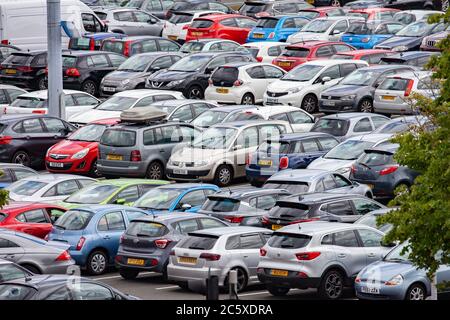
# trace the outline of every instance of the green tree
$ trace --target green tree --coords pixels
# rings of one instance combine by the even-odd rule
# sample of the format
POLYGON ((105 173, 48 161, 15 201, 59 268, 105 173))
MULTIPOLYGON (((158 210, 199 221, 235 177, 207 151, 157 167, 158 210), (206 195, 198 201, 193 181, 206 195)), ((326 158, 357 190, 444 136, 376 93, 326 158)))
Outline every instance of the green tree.
MULTIPOLYGON (((6 204, 8 203, 8 191, 4 190, 5 189, 0 189, 0 209, 6 204)), ((3 173, 0 169, 0 178, 3 174, 3 173)))

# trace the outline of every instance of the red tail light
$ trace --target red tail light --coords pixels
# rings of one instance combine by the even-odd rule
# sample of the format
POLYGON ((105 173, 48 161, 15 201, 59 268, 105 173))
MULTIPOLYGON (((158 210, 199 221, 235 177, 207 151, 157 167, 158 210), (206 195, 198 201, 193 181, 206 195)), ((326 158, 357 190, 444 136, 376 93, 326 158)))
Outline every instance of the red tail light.
POLYGON ((256 59, 258 62, 262 62, 263 61, 263 57, 259 56, 257 56, 256 59))
POLYGON ((89 50, 94 51, 95 49, 95 40, 92 38, 91 37, 89 44, 89 50))
POLYGON ((318 218, 312 218, 308 219, 301 219, 290 222, 288 223, 291 224, 303 223, 308 222, 317 221, 320 219, 318 218))
POLYGON ((274 38, 275 34, 274 32, 271 32, 268 37, 270 39, 274 38))
POLYGON ((190 25, 188 24, 184 26, 183 25, 182 30, 188 30, 188 29, 190 25))
POLYGON ((237 80, 233 83, 234 84, 232 85, 237 87, 242 85, 243 83, 243 81, 241 80, 237 80))
POLYGON ((133 150, 131 153, 130 157, 130 161, 133 162, 140 162, 142 160, 141 155, 139 150, 133 150))
POLYGON ((175 251, 173 250, 171 250, 170 253, 171 256, 175 256, 175 251))
POLYGON ((251 164, 252 160, 252 154, 248 154, 246 158, 246 164, 247 166, 251 164))
POLYGON ((288 168, 289 164, 289 158, 284 156, 285 157, 281 157, 279 163, 279 169, 284 169, 288 168))
POLYGON ((76 249, 78 251, 80 251, 82 248, 86 240, 84 237, 80 237, 80 238, 77 244, 76 249))
POLYGON ((213 81, 210 79, 208 79, 208 83, 209 85, 213 85, 213 81))
POLYGON ((12 139, 12 137, 10 136, 0 136, 0 145, 5 145, 11 143, 12 139))
POLYGON ((269 224, 269 218, 267 216, 263 216, 261 221, 263 225, 264 224, 269 224))
POLYGON ((322 253, 318 252, 306 252, 302 253, 297 253, 296 256, 298 260, 312 260, 318 257, 322 253))
POLYGON ((1 44, 6 45, 7 45, 9 44, 9 40, 3 39, 5 40, 1 40, 1 44))
POLYGON ((80 75, 80 73, 78 69, 76 68, 68 68, 65 73, 67 75, 65 76, 74 77, 79 77, 80 75))
POLYGON ((240 216, 225 216, 224 219, 231 223, 241 223, 243 221, 244 217, 240 216))
POLYGON ((163 249, 167 247, 171 242, 171 240, 165 239, 158 239, 154 241, 155 244, 158 248, 163 249))
POLYGON ((357 171, 355 166, 353 164, 351 167, 351 173, 353 174, 357 172, 355 171, 357 171))
POLYGON ((46 114, 46 110, 33 110, 32 113, 35 114, 46 114))
POLYGON ((398 169, 399 166, 397 164, 396 166, 392 166, 384 169, 379 172, 380 175, 386 175, 390 174, 394 172, 398 169))
POLYGON ((266 256, 267 252, 264 248, 260 248, 260 256, 266 256))
POLYGON ((216 261, 220 260, 221 256, 221 255, 209 253, 202 253, 199 257, 209 261, 216 261))
POLYGON ((55 260, 56 261, 67 261, 71 259, 71 257, 68 251, 67 250, 65 251, 58 256, 55 260))
POLYGON ((20 70, 19 71, 27 73, 28 72, 32 72, 33 70, 33 68, 29 66, 20 66, 16 68, 18 69, 16 70, 20 70))
POLYGON ((128 57, 129 57, 130 53, 130 44, 128 41, 124 43, 124 52, 123 54, 128 57))
POLYGON ((404 94, 405 97, 409 96, 411 93, 414 82, 413 80, 408 80, 408 83, 406 88, 404 94))

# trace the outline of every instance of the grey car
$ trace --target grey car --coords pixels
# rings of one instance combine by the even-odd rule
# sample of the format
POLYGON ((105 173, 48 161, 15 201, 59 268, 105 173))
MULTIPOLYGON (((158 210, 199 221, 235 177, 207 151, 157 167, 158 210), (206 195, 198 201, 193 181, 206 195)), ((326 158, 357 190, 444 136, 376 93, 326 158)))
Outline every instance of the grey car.
POLYGON ((422 126, 432 130, 433 126, 430 121, 426 116, 418 115, 412 116, 401 116, 394 118, 387 122, 382 125, 372 132, 374 134, 395 134, 405 132, 414 128, 418 126, 422 126))
POLYGON ((264 215, 276 204, 277 200, 290 194, 287 190, 279 189, 262 189, 254 187, 241 187, 228 190, 225 189, 218 193, 208 196, 208 200, 204 203, 202 207, 198 212, 204 214, 224 220, 235 226, 239 225, 244 226, 263 226, 261 220, 264 215))
POLYGON ((135 55, 129 58, 117 68, 118 69, 106 75, 101 82, 100 90, 104 94, 108 92, 103 87, 111 88, 115 88, 114 92, 119 92, 127 90, 145 88, 145 82, 148 76, 155 72, 169 67, 183 56, 182 54, 174 52, 149 52, 135 55))
POLYGON ((206 111, 195 118, 191 123, 196 126, 203 128, 207 128, 216 124, 224 123, 232 121, 243 120, 251 120, 264 119, 261 115, 251 112, 242 112, 245 111, 250 111, 255 110, 262 107, 259 106, 241 105, 233 105, 229 106, 220 106, 216 108, 206 111))
POLYGON ((166 19, 167 10, 173 5, 174 1, 172 0, 130 0, 123 6, 129 8, 136 8, 152 14, 157 17, 161 19, 166 19))
POLYGON ((228 283, 228 275, 231 270, 236 270, 238 279, 237 291, 241 291, 247 287, 247 285, 258 283, 257 274, 257 267, 259 260, 259 250, 266 242, 272 232, 269 230, 260 228, 240 226, 236 227, 216 228, 189 233, 189 237, 180 242, 173 250, 167 270, 168 272, 168 279, 177 283, 182 287, 187 287, 191 282, 204 284, 205 280, 211 275, 218 276, 219 287, 227 287, 228 283))
POLYGON ((167 278, 167 266, 171 251, 178 242, 187 237, 188 233, 211 228, 226 227, 227 224, 218 219, 206 216, 202 214, 188 213, 172 213, 153 217, 149 216, 136 219, 132 221, 123 235, 119 247, 115 262, 121 276, 126 279, 133 279, 137 277, 140 271, 152 271, 162 273, 164 278, 167 278))
POLYGON ((167 120, 172 121, 191 122, 195 118, 204 112, 214 108, 218 107, 217 103, 213 101, 202 100, 188 99, 173 99, 171 100, 167 100, 155 102, 151 106, 164 112, 168 113, 167 120))
POLYGON ((65 274, 69 266, 73 266, 75 262, 70 256, 68 252, 69 245, 61 243, 49 242, 25 233, 17 232, 4 229, 0 229, 0 258, 11 261, 25 268, 35 274, 65 274))
POLYGON ((376 88, 380 85, 383 80, 388 76, 407 71, 415 70, 415 67, 409 66, 383 65, 373 65, 375 66, 366 67, 358 69, 349 74, 336 85, 322 92, 319 102, 319 111, 326 113, 349 112, 353 111, 364 112, 373 112, 373 99, 376 88))
POLYGON ((368 226, 379 230, 387 234, 392 228, 393 227, 392 225, 388 223, 379 225, 377 224, 377 220, 379 217, 384 215, 392 211, 398 209, 395 207, 391 207, 393 208, 385 208, 372 211, 359 218, 358 220, 353 223, 356 224, 360 224, 368 226))
POLYGON ((28 277, 33 275, 30 271, 8 260, 2 259, 0 259, 0 283, 17 279, 28 277))

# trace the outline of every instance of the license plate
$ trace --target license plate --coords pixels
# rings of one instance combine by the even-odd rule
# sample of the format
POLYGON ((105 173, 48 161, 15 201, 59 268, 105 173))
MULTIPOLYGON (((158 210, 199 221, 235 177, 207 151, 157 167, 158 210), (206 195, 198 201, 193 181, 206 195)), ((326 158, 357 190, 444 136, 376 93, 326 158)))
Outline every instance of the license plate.
POLYGON ((216 91, 218 93, 225 94, 229 93, 229 89, 225 88, 217 88, 216 91))
POLYGON ((272 269, 271 271, 271 275, 278 276, 286 277, 288 276, 288 272, 289 271, 285 270, 272 269))
POLYGON ((279 100, 275 98, 272 98, 268 97, 267 99, 267 103, 276 103, 274 104, 278 103, 279 100))
POLYGON ((203 32, 192 32, 192 35, 195 36, 202 36, 203 34, 203 32))
POLYGON ((104 86, 103 91, 108 92, 114 92, 117 90, 113 87, 105 87, 104 86))
POLYGON ((50 167, 63 168, 64 164, 64 163, 53 162, 49 162, 49 165, 50 167))
POLYGON ((278 64, 278 66, 283 67, 287 67, 291 66, 291 62, 284 61, 280 61, 276 64, 278 64))
POLYGON ((187 169, 175 169, 173 170, 174 174, 178 174, 187 175, 188 173, 187 169))
POLYGON ((264 34, 255 33, 254 35, 253 33, 253 38, 257 38, 260 39, 264 37, 264 34))
POLYGON ((375 294, 379 294, 380 292, 379 288, 375 287, 361 287, 361 291, 364 293, 375 294))
POLYGON ((197 258, 189 257, 179 257, 178 260, 179 263, 196 264, 197 262, 197 258))
POLYGON ((276 231, 277 230, 283 227, 282 225, 272 225, 272 230, 276 231))
POLYGON ((143 266, 145 262, 144 261, 143 259, 136 259, 128 258, 127 260, 127 264, 132 265, 136 265, 143 266))
POLYGON ((333 101, 325 101, 327 100, 323 101, 323 105, 326 106, 334 106, 335 104, 335 102, 333 101))
POLYGON ((171 40, 172 40, 176 41, 178 38, 178 37, 174 35, 170 35, 167 37, 171 40))
POLYGON ((258 165, 263 166, 272 166, 272 160, 259 160, 258 163, 258 165))
POLYGON ((395 96, 387 96, 383 95, 382 98, 384 100, 392 101, 395 100, 395 96))
POLYGON ((121 155, 108 154, 106 159, 109 160, 114 160, 121 161, 123 158, 123 156, 121 155))
POLYGON ((17 72, 17 70, 13 69, 5 69, 5 73, 8 74, 16 74, 17 72))

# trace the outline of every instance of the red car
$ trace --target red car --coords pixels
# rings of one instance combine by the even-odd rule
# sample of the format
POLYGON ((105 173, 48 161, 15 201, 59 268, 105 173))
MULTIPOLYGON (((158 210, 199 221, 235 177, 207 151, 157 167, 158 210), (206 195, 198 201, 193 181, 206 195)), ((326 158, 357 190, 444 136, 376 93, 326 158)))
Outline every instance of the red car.
POLYGON ((359 60, 367 61, 370 65, 379 63, 381 58, 391 54, 394 54, 395 52, 389 50, 377 49, 363 49, 359 50, 355 50, 351 51, 339 52, 331 57, 333 59, 340 59, 359 60))
POLYGON ((229 14, 225 15, 221 14, 222 15, 209 15, 194 19, 193 21, 187 30, 186 42, 192 40, 207 38, 217 38, 231 40, 235 41, 241 44, 245 44, 248 34, 252 28, 256 26, 256 20, 249 17, 237 14, 229 14))
POLYGON ((388 20, 392 20, 395 13, 399 12, 401 10, 389 8, 366 8, 364 9, 358 9, 350 10, 348 14, 346 15, 351 16, 355 16, 362 17, 366 19, 366 21, 377 20, 381 20, 385 21, 388 20))
POLYGON ((311 19, 320 18, 318 17, 344 16, 347 14, 346 13, 342 8, 338 7, 330 6, 326 6, 328 7, 319 7, 299 10, 298 14, 296 14, 296 15, 305 17, 311 19))
POLYGON ((328 59, 338 52, 355 50, 355 48, 345 43, 341 42, 319 41, 312 40, 314 41, 306 41, 286 46, 282 54, 273 60, 272 64, 276 65, 287 71, 289 71, 295 67, 309 61, 321 59, 328 59))
POLYGON ((5 206, 0 211, 0 228, 6 228, 26 233, 44 239, 47 234, 52 230, 52 216, 59 216, 67 210, 65 208, 55 205, 43 203, 19 202, 14 202, 5 206))
POLYGON ((110 118, 97 121, 90 123, 85 126, 80 128, 67 138, 52 146, 47 152, 45 161, 47 170, 53 173, 66 173, 87 174, 96 177, 98 176, 97 165, 98 143, 104 131, 107 127, 118 123, 121 120, 117 118, 110 118))

